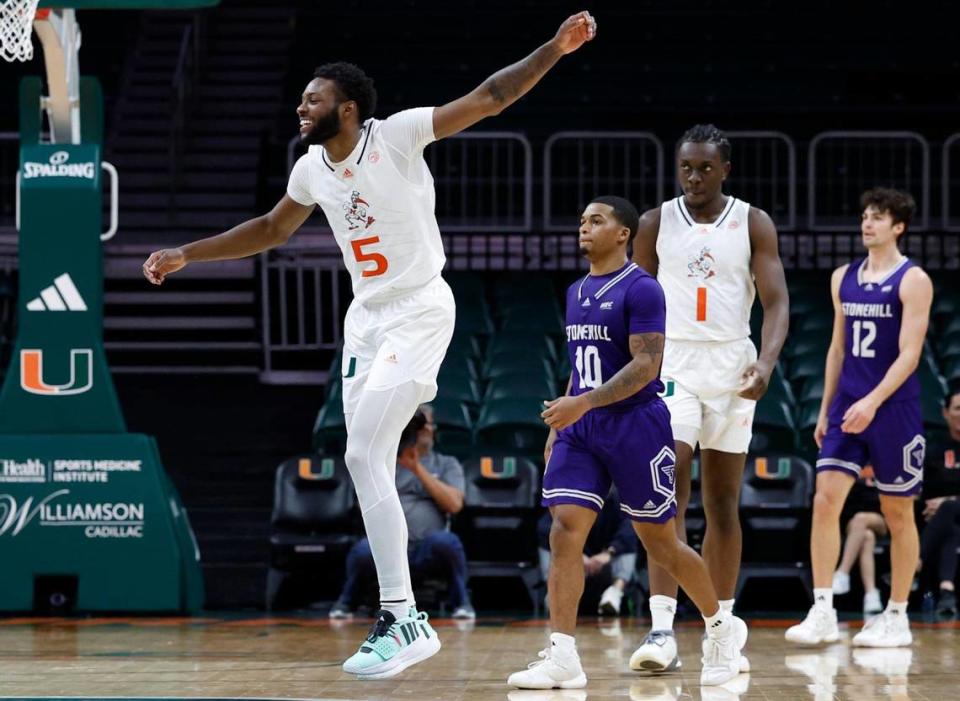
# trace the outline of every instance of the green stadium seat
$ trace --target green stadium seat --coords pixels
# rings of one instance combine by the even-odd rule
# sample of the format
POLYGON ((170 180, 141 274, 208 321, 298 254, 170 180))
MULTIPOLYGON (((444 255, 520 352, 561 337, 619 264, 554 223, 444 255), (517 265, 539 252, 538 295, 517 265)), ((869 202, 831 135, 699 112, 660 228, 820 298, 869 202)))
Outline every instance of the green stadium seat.
POLYGON ((493 450, 516 451, 539 462, 542 458, 543 449, 549 430, 541 418, 542 406, 538 400, 532 398, 519 400, 508 399, 492 400, 484 403, 475 430, 475 445, 480 450, 493 450))
POLYGON ((464 375, 477 380, 479 376, 476 364, 472 358, 466 355, 447 352, 439 371, 439 377, 445 377, 449 374, 460 375, 464 375))
POLYGON ((546 302, 557 299, 557 293, 549 276, 542 274, 526 272, 508 272, 498 275, 496 282, 492 287, 491 292, 498 308, 508 307, 515 301, 526 300, 542 302, 546 302))
POLYGON ((558 314, 546 311, 532 315, 524 307, 505 311, 501 323, 501 333, 509 333, 522 331, 528 333, 534 331, 555 336, 563 335, 564 325, 562 319, 558 314))
POLYGON ((935 294, 931 310, 931 317, 933 321, 933 325, 938 329, 945 329, 949 322, 960 314, 960 296, 951 291, 950 293, 944 292, 939 294, 935 294))
POLYGON ((941 337, 949 337, 960 336, 960 315, 954 315, 945 320, 945 323, 938 335, 941 337))
POLYGON ((488 360, 499 355, 511 353, 521 355, 533 352, 540 356, 544 350, 551 361, 556 362, 557 358, 557 353, 555 345, 549 336, 538 331, 533 331, 529 333, 520 333, 498 334, 491 339, 488 345, 487 352, 488 360))
POLYGON ((329 455, 342 455, 345 450, 347 434, 342 400, 341 396, 331 396, 322 406, 316 419, 313 430, 313 448, 329 455))
POLYGON ((473 378, 465 374, 449 373, 442 377, 438 377, 438 388, 437 399, 467 403, 472 406, 477 406, 480 401, 480 393, 477 382, 473 378))
POLYGON ((484 299, 486 291, 485 286, 484 277, 482 273, 470 271, 456 271, 452 272, 445 272, 443 276, 451 288, 458 303, 463 299, 484 299))
POLYGON ((940 338, 936 345, 937 352, 942 361, 952 357, 960 356, 960 334, 956 334, 940 338))
POLYGON ((787 374, 791 382, 795 385, 804 381, 810 377, 823 376, 825 365, 825 358, 822 354, 816 353, 806 353, 801 355, 796 356, 790 361, 787 374))
POLYGON ((456 313, 455 328, 455 333, 464 333, 472 335, 491 335, 494 331, 494 325, 485 304, 468 305, 460 305, 459 302, 456 313))
POLYGON ((778 363, 771 376, 765 396, 769 396, 773 400, 784 402, 792 409, 796 402, 793 391, 787 382, 780 366, 778 363))
POLYGON ((815 400, 819 402, 823 395, 824 389, 824 379, 822 375, 819 376, 812 376, 808 377, 802 382, 798 400, 801 404, 811 400, 815 400))
POLYGON ((475 360, 480 358, 481 353, 481 348, 477 337, 467 333, 455 333, 447 350, 447 355, 453 354, 475 360))
POLYGON ((754 435, 750 448, 750 452, 792 452, 796 447, 796 429, 791 412, 791 408, 786 402, 780 401, 765 395, 757 404, 753 428, 754 435))
POLYGON ((791 332, 784 350, 784 355, 788 358, 793 358, 797 356, 810 354, 819 355, 825 359, 826 354, 830 344, 831 338, 830 334, 818 334, 796 333, 791 332))
POLYGON ((565 387, 567 382, 570 377, 572 369, 569 358, 569 355, 565 348, 560 357, 556 366, 556 376, 563 388, 565 387))
POLYGON ((468 406, 463 402, 438 396, 431 404, 434 414, 434 421, 436 428, 436 443, 439 451, 461 457, 469 455, 473 446, 473 422, 468 406))
POLYGON ((554 398, 556 394, 555 383, 547 377, 525 373, 509 373, 491 380, 486 389, 484 397, 485 403, 492 400, 509 399, 534 398, 540 401, 554 398))
POLYGON ((960 356, 952 356, 943 363, 943 375, 949 385, 950 384, 960 379, 960 356))
POLYGON ((530 349, 524 353, 518 353, 509 349, 500 350, 489 355, 484 368, 484 376, 488 379, 518 372, 527 372, 542 377, 554 379, 553 367, 555 362, 546 347, 538 349, 530 349))
POLYGON ((813 310, 810 314, 798 319, 796 325, 791 327, 791 334, 800 335, 825 335, 829 339, 832 333, 833 319, 832 309, 827 309, 813 310))

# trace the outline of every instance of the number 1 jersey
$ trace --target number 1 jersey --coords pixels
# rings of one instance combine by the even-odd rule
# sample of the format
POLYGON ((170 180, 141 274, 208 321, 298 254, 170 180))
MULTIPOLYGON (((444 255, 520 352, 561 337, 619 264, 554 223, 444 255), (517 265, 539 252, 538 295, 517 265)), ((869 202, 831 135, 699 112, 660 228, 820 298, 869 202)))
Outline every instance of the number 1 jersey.
MULTIPOLYGON (((844 357, 838 387, 839 392, 857 400, 868 394, 879 384, 899 354, 899 341, 903 309, 899 294, 899 288, 904 275, 914 264, 905 256, 898 265, 878 282, 867 282, 862 278, 867 259, 854 261, 848 266, 839 287, 839 298, 844 317, 845 334, 844 357)), ((915 370, 885 402, 892 402, 918 398, 920 394, 919 376, 915 370)))
POLYGON ((406 296, 424 287, 441 273, 445 260, 440 233, 435 216, 435 194, 433 178, 423 157, 423 149, 434 140, 432 106, 401 111, 384 120, 368 119, 363 125, 358 143, 349 157, 334 163, 321 145, 314 145, 296 163, 290 175, 287 194, 302 205, 319 204, 342 252, 345 266, 351 277, 354 299, 360 303, 371 302, 380 303, 406 296))
MULTIPOLYGON (((567 292, 566 307, 566 337, 572 373, 570 395, 578 395, 600 386, 611 378, 632 360, 628 337, 633 334, 664 333, 666 310, 663 291, 658 282, 633 262, 611 273, 599 276, 589 275, 571 285, 567 292)), ((657 376, 635 394, 605 408, 630 406, 644 403, 656 398, 663 388, 657 369, 657 376)))

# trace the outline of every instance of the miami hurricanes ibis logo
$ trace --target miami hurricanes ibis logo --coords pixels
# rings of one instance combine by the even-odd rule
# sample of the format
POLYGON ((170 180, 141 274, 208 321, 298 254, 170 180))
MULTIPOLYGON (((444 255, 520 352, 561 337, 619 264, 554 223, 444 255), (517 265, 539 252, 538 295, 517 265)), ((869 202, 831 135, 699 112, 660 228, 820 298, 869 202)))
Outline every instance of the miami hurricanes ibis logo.
POLYGON ((375 218, 369 215, 368 210, 371 205, 361 197, 359 191, 352 191, 349 203, 343 203, 342 208, 345 213, 345 218, 349 226, 350 231, 369 228, 374 223, 375 218))
POLYGON ((65 396, 82 394, 90 390, 93 385, 93 351, 89 349, 70 349, 70 370, 69 381, 65 384, 53 384, 44 380, 44 351, 37 349, 22 349, 20 359, 20 371, 21 387, 28 393, 47 396, 65 396))
POLYGON ((704 246, 696 257, 691 257, 688 263, 688 277, 697 278, 703 280, 708 279, 716 275, 715 267, 716 261, 712 255, 709 247, 704 246))

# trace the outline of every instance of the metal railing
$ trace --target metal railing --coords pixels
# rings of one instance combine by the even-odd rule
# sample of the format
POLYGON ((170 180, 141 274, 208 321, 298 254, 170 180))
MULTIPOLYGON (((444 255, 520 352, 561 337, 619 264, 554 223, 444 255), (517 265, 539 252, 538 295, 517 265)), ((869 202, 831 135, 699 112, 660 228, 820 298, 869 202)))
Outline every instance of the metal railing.
POLYGON ((792 139, 784 133, 775 131, 731 131, 726 133, 733 143, 732 170, 730 177, 731 188, 736 196, 766 211, 772 217, 779 231, 791 231, 797 228, 797 165, 796 148, 792 139))
POLYGON ((195 12, 190 23, 185 25, 182 33, 177 63, 171 83, 171 116, 169 142, 169 190, 170 204, 169 211, 172 216, 176 208, 176 196, 180 188, 186 133, 186 116, 193 97, 195 84, 199 73, 205 30, 205 19, 203 13, 195 12))
POLYGON ((317 351, 335 350, 341 338, 340 319, 340 273, 343 265, 337 260, 312 258, 304 253, 289 255, 268 252, 261 255, 261 285, 263 368, 261 379, 266 382, 321 382, 325 380, 325 374, 314 369, 321 366, 317 351), (315 370, 304 371, 304 366, 315 370))
POLYGON ((575 230, 582 210, 593 197, 604 194, 615 194, 628 198, 641 212, 661 204, 664 192, 664 152, 662 143, 654 134, 647 132, 618 132, 566 131, 553 134, 546 142, 544 151, 543 194, 544 227, 546 231, 575 230))
POLYGON ((954 218, 954 214, 951 208, 951 204, 955 196, 960 198, 960 178, 955 183, 956 174, 952 168, 953 154, 960 145, 960 133, 955 133, 946 139, 942 148, 942 197, 941 201, 942 211, 942 226, 944 230, 952 232, 960 231, 960 217, 954 218))
MULTIPOLYGON (((452 232, 531 232, 533 227, 532 182, 533 157, 531 144, 522 133, 493 131, 461 133, 430 144, 424 155, 434 179, 436 198, 436 216, 441 230, 452 232)), ((287 170, 291 171, 299 152, 300 137, 293 137, 287 144, 287 170)))
POLYGON ((910 227, 912 231, 926 231, 929 225, 930 191, 930 163, 929 144, 921 134, 904 131, 829 131, 818 134, 811 140, 808 151, 808 228, 812 231, 848 231, 855 227, 860 215, 859 198, 863 191, 879 185, 895 187, 911 192, 917 201, 918 211, 910 227))

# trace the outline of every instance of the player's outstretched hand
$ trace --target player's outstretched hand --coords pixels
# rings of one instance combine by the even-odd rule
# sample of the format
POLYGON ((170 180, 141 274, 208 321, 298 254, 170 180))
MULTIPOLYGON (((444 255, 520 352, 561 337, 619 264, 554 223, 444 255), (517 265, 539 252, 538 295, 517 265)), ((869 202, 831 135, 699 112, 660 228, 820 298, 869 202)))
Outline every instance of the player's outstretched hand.
POLYGON ((166 276, 183 268, 187 263, 183 251, 179 248, 159 250, 151 254, 143 265, 143 273, 147 280, 156 285, 162 284, 166 276))
POLYGON ((562 54, 568 54, 578 49, 585 43, 592 40, 596 36, 597 28, 597 22, 588 11, 582 11, 570 17, 562 23, 553 41, 562 54))
POLYGON ((861 433, 867 428, 874 418, 877 408, 869 398, 865 397, 852 404, 845 412, 841 426, 841 431, 845 433, 857 434, 861 433))
POLYGON ((742 373, 739 396, 751 400, 759 400, 765 393, 767 389, 767 376, 757 364, 753 363, 742 373))
POLYGON ((571 425, 581 418, 590 408, 589 404, 584 395, 565 396, 552 400, 547 400, 543 403, 547 408, 540 414, 547 425, 559 431, 571 425))

